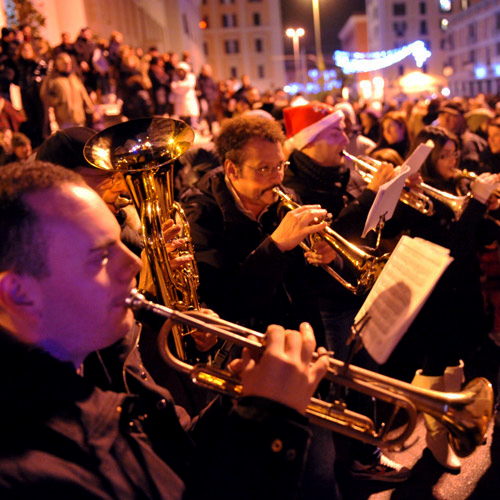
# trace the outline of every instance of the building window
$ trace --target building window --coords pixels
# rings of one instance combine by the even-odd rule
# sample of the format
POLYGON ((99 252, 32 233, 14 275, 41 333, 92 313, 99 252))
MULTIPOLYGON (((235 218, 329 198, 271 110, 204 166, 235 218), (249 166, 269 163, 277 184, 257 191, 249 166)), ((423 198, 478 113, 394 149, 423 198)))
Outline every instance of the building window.
POLYGON ((451 32, 448 37, 448 46, 450 50, 454 50, 454 36, 451 32))
POLYGON ((258 64, 257 69, 258 78, 263 79, 261 78, 265 78, 265 74, 264 65, 259 65, 258 64))
POLYGON ((239 42, 240 41, 232 39, 234 40, 225 40, 224 44, 225 46, 225 53, 228 54, 238 54, 239 52, 239 42))
POLYGON ((220 4, 225 5, 234 4, 235 2, 235 0, 220 0, 220 4))
POLYGON ((452 8, 452 4, 451 0, 440 0, 439 4, 441 12, 451 12, 452 8))
POLYGON ((443 32, 447 31, 448 27, 449 27, 449 23, 448 19, 444 18, 440 20, 440 28, 443 32))
POLYGON ((189 35, 189 25, 188 20, 186 14, 183 13, 182 16, 182 20, 184 33, 189 35))
POLYGON ((425 62, 422 66, 422 71, 424 74, 428 72, 427 64, 425 62))
POLYGON ((470 1, 468 0, 461 0, 461 9, 464 10, 468 9, 470 5, 470 1))
POLYGON ((222 17, 222 25, 224 28, 233 27, 237 27, 237 19, 236 14, 223 14, 222 17))
POLYGON ((496 31, 500 31, 500 12, 498 12, 497 14, 496 12, 495 18, 496 22, 495 23, 496 31))
POLYGON ((404 65, 399 65, 398 68, 398 72, 399 76, 403 76, 404 74, 404 65))
POLYGON ((257 39, 255 39, 255 50, 258 54, 259 53, 263 52, 263 40, 259 38, 257 39))
POLYGON ((421 20, 420 23, 420 34, 422 35, 424 35, 428 34, 427 23, 427 21, 425 20, 421 20))
POLYGON ((474 23, 472 23, 468 25, 467 34, 468 32, 468 41, 471 42, 476 42, 477 40, 477 35, 476 24, 474 23))
POLYGON ((261 18, 260 13, 253 13, 253 25, 256 26, 260 26, 261 24, 261 18))
POLYGON ((237 78, 238 76, 237 68, 235 67, 231 67, 230 70, 230 76, 233 78, 237 78))
POLYGON ((206 29, 210 27, 209 22, 209 17, 207 16, 203 16, 202 21, 201 19, 200 27, 204 26, 203 27, 202 29, 206 29))
POLYGON ((394 22, 393 24, 393 28, 395 35, 401 37, 405 36, 407 25, 405 21, 400 21, 398 22, 394 22))
POLYGON ((251 3, 259 3, 263 0, 247 0, 251 3))
POLYGON ((497 42, 496 47, 496 55, 499 56, 500 56, 500 42, 497 42))
POLYGON ((396 16, 405 16, 406 14, 406 4, 404 3, 394 3, 393 6, 393 15, 396 16))
POLYGON ((426 14, 427 6, 426 2, 420 2, 419 5, 419 11, 421 15, 425 15, 426 14))
POLYGON ((208 46, 207 42, 203 42, 203 52, 205 56, 208 56, 209 55, 208 50, 208 46))
POLYGON ((469 58, 469 62, 474 63, 476 62, 476 54, 474 50, 471 50, 470 53, 469 58))

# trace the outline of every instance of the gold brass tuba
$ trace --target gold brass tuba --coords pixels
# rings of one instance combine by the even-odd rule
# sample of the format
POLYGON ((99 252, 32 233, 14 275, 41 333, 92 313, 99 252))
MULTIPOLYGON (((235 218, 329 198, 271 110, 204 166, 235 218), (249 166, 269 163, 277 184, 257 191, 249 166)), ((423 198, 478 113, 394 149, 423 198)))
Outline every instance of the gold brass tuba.
MULTIPOLYGON (((434 206, 431 198, 445 205, 452 210, 455 220, 459 220, 468 204, 470 197, 469 195, 461 196, 456 196, 446 192, 437 189, 421 181, 417 187, 408 189, 404 188, 400 196, 400 201, 410 206, 425 215, 431 216, 435 213, 434 206)), ((381 162, 369 157, 357 157, 344 151, 343 155, 354 163, 358 172, 364 181, 369 183, 381 162)))
MULTIPOLYGON (((353 244, 329 227, 326 228, 312 236, 327 243, 332 248, 341 256, 345 265, 353 275, 356 282, 352 283, 348 281, 328 265, 321 265, 330 275, 351 292, 355 294, 363 294, 369 290, 375 282, 389 257, 389 254, 385 254, 379 257, 374 256, 366 252, 353 244)), ((279 197, 281 201, 278 207, 278 215, 282 218, 289 211, 301 206, 294 201, 278 187, 273 190, 279 197)), ((306 243, 302 242, 300 246, 305 251, 309 251, 310 247, 306 243)))
MULTIPOLYGON (((176 256, 188 253, 193 254, 189 225, 181 207, 173 198, 173 168, 170 164, 188 150, 194 139, 194 130, 183 121, 154 117, 128 121, 110 127, 92 137, 84 147, 84 155, 89 163, 100 169, 123 174, 141 219, 143 241, 156 288, 163 303, 177 310, 199 309, 199 305, 196 291, 199 281, 198 270, 194 261, 183 265, 178 269, 172 269, 166 243, 163 238, 162 224, 170 218, 182 226, 179 237, 185 238, 186 242, 181 248, 175 251, 176 256)), ((177 354, 183 361, 187 359, 185 337, 191 331, 183 325, 176 324, 173 333, 177 354)))
MULTIPOLYGON (((394 411, 388 422, 377 427, 371 418, 348 410, 342 402, 329 403, 312 397, 306 412, 312 422, 331 430, 382 448, 401 446, 414 430, 418 411, 431 415, 447 428, 449 441, 458 456, 465 457, 472 453, 476 447, 482 443, 493 415, 493 390, 490 383, 484 378, 476 378, 469 383, 462 392, 448 393, 419 388, 404 382, 330 358, 326 378, 334 383, 368 395, 393 405, 394 411), (407 415, 407 421, 402 427, 393 427, 394 418, 401 408, 407 415)), ((262 350, 265 344, 265 335, 218 318, 195 311, 180 312, 148 301, 134 290, 125 303, 134 310, 144 309, 165 318, 169 318, 175 323, 183 323, 201 331, 212 333, 225 340, 243 347, 262 350), (256 340, 250 339, 251 334, 256 340)), ((240 380, 229 372, 203 364, 191 365, 180 360, 171 353, 168 347, 168 332, 162 332, 159 338, 160 352, 172 367, 189 375, 193 382, 215 391, 234 397, 240 397, 244 389, 240 380)))

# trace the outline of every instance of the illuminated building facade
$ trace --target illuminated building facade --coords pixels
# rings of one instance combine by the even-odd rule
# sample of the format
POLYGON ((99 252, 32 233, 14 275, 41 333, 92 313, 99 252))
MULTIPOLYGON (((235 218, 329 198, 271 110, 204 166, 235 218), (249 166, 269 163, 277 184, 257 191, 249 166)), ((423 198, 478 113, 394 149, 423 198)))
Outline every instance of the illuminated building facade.
POLYGON ((376 72, 372 72, 372 76, 382 76, 385 82, 385 96, 390 98, 396 96, 402 92, 420 95, 425 94, 431 95, 439 92, 447 83, 443 73, 447 65, 447 58, 446 47, 451 17, 453 13, 467 8, 471 2, 467 0, 366 0, 366 7, 368 38, 368 46, 370 51, 385 51, 405 46, 417 40, 422 40, 432 55, 419 70, 414 59, 409 57, 395 64, 376 72), (427 88, 416 86, 410 89, 404 87, 402 77, 416 71, 426 74, 430 77, 425 79, 427 88))
POLYGON ((457 11, 451 16, 446 41, 446 70, 452 95, 474 96, 479 93, 494 94, 500 94, 500 2, 496 0, 480 0, 471 2, 467 9, 457 11))
POLYGON ((201 0, 200 18, 203 28, 203 50, 206 61, 212 66, 214 72, 221 80, 233 77, 240 79, 245 74, 249 76, 252 83, 262 91, 284 86, 285 78, 283 37, 284 33, 281 21, 280 0, 201 0))

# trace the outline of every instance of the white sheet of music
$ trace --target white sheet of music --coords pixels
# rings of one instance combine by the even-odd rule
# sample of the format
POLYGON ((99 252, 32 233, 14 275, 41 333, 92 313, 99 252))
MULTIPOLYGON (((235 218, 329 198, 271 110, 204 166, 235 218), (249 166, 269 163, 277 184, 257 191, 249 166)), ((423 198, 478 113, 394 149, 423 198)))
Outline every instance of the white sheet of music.
POLYGON ((406 180, 410 176, 416 174, 427 157, 434 147, 433 141, 428 141, 424 144, 419 144, 416 148, 403 164, 402 166, 398 167, 399 171, 395 177, 381 186, 378 191, 367 218, 363 232, 362 237, 364 239, 370 230, 375 230, 380 220, 380 216, 384 216, 385 221, 389 220, 393 214, 406 180))
POLYGON ((369 353, 377 363, 381 364, 385 362, 420 310, 441 276, 453 259, 449 254, 449 250, 443 247, 422 239, 403 236, 394 250, 356 317, 355 324, 366 314, 371 318, 361 332, 362 342, 369 353))
POLYGON ((371 229, 376 229, 381 217, 383 216, 385 221, 389 220, 393 214, 406 180, 410 172, 410 167, 406 166, 401 166, 396 176, 389 181, 383 184, 378 190, 377 194, 368 214, 362 237, 363 239, 371 229))

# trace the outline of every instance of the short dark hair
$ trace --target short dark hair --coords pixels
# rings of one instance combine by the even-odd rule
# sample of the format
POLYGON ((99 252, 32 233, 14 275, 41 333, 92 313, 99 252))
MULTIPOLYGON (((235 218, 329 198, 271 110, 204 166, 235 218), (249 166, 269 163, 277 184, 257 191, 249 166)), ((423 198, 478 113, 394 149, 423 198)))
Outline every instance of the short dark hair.
POLYGON ((227 159, 240 166, 244 160, 242 150, 251 139, 259 138, 274 143, 278 143, 283 144, 285 137, 281 126, 275 121, 267 118, 259 117, 249 117, 242 116, 230 119, 223 122, 220 133, 215 142, 217 151, 222 163, 227 159))
POLYGON ((39 216, 26 200, 25 195, 57 187, 67 183, 85 185, 83 179, 75 172, 47 162, 34 161, 32 162, 16 162, 3 166, 0 171, 0 272, 10 270, 20 275, 28 275, 38 279, 48 276, 50 272, 47 262, 47 239, 40 222, 39 216))

